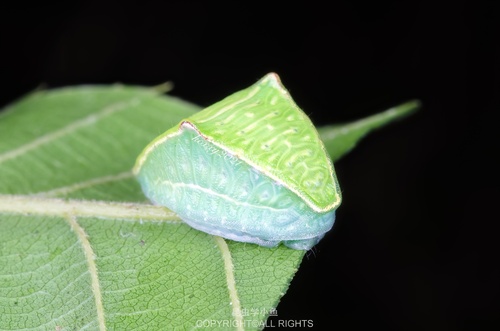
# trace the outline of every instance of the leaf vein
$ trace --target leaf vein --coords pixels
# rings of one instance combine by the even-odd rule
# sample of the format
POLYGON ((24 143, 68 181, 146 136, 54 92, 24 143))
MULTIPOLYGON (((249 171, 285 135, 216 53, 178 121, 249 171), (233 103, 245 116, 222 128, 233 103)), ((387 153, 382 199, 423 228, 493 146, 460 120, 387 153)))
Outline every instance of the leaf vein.
POLYGON ((91 279, 91 285, 95 303, 97 313, 97 317, 100 331, 105 331, 106 327, 104 315, 104 310, 101 291, 99 281, 97 266, 95 262, 96 257, 89 241, 88 236, 84 229, 80 225, 77 221, 77 219, 74 215, 70 215, 66 217, 66 219, 72 229, 76 234, 83 249, 87 264, 91 279))
POLYGON ((223 238, 218 236, 214 236, 215 241, 221 252, 223 259, 226 276, 227 285, 229 292, 230 299, 230 303, 232 307, 232 314, 235 319, 237 330, 244 330, 243 325, 243 319, 240 301, 237 291, 234 273, 234 266, 229 248, 226 242, 223 238))
POLYGON ((0 213, 29 214, 48 215, 64 217, 69 214, 81 217, 93 217, 103 219, 110 219, 114 220, 118 219, 127 220, 152 221, 173 223, 177 224, 181 222, 180 218, 173 212, 163 207, 146 204, 97 201, 75 200, 71 199, 67 200, 54 198, 45 198, 33 196, 17 195, 4 195, 0 194, 0 213))
POLYGON ((136 98, 123 102, 113 104, 96 113, 75 121, 58 130, 52 132, 41 136, 28 143, 25 144, 15 149, 0 154, 0 164, 8 160, 15 158, 32 150, 40 146, 53 141, 71 133, 80 128, 95 124, 99 120, 120 111, 127 109, 128 107, 138 103, 140 101, 136 98))
POLYGON ((64 186, 47 191, 36 193, 37 196, 49 197, 53 197, 61 195, 66 195, 73 192, 84 189, 112 182, 119 181, 123 179, 127 179, 132 177, 133 175, 131 171, 127 171, 115 175, 111 175, 95 178, 85 181, 78 182, 70 185, 64 186))

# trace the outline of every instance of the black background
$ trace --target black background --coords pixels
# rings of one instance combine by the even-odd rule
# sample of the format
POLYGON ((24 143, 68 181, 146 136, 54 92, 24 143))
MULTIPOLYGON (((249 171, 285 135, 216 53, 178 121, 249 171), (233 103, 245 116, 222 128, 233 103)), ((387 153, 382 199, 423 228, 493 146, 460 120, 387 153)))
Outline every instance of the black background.
POLYGON ((496 206, 500 197, 497 176, 499 164, 494 158, 498 155, 500 54, 499 15, 494 2, 376 1, 295 2, 240 2, 216 3, 209 1, 160 2, 142 1, 127 3, 86 0, 36 6, 24 4, 0 10, 0 105, 6 105, 42 84, 48 87, 95 83, 157 84, 170 80, 175 83, 174 95, 205 106, 251 84, 270 71, 277 72, 295 100, 317 125, 354 120, 380 111, 412 98, 420 99, 424 106, 418 113, 370 135, 350 154, 335 164, 344 197, 334 229, 306 257, 289 290, 278 307, 278 320, 312 320, 315 328, 327 327, 333 330, 500 330, 500 284, 498 215, 496 206))

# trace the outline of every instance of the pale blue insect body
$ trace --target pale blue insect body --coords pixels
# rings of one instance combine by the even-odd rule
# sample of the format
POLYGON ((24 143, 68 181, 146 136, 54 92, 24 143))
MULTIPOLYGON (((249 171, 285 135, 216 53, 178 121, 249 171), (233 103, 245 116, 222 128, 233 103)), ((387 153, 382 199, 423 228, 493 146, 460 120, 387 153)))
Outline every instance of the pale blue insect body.
POLYGON ((199 230, 233 240, 272 247, 282 242, 289 247, 296 249, 308 249, 315 245, 334 224, 335 210, 340 203, 339 188, 331 162, 312 124, 305 114, 295 105, 275 74, 270 74, 248 89, 238 92, 216 104, 185 120, 153 141, 139 157, 134 170, 146 196, 156 204, 165 206, 178 214, 187 224, 199 230))

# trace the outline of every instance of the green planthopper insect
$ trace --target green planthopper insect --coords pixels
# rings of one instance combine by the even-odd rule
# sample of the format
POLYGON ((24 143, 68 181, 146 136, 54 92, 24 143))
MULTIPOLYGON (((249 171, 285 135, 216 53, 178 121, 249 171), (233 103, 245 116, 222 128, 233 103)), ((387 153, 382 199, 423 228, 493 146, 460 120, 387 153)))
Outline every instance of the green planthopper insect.
POLYGON ((145 148, 136 161, 134 172, 145 194, 153 203, 167 207, 178 214, 182 220, 194 228, 215 235, 237 241, 253 243, 268 247, 274 247, 281 243, 293 249, 307 250, 314 246, 332 228, 335 218, 335 211, 342 201, 339 186, 332 163, 314 126, 308 117, 295 103, 275 73, 270 73, 251 86, 233 94, 184 120, 155 139, 145 148))

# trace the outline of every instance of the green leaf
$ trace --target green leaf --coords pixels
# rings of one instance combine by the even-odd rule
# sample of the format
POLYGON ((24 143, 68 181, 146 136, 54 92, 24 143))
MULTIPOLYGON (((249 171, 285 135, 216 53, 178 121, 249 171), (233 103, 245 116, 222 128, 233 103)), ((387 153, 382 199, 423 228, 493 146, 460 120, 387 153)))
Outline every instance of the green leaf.
MULTIPOLYGON (((160 95, 155 89, 117 85, 113 86, 88 86, 36 92, 5 109, 0 116, 0 330, 143 330, 190 329, 201 327, 254 330, 261 329, 271 311, 279 302, 301 262, 304 252, 282 247, 270 249, 254 245, 229 241, 197 231, 182 223, 176 215, 166 209, 148 204, 131 172, 136 157, 147 143, 182 119, 199 110, 197 106, 170 96, 160 95)), ((366 125, 350 125, 321 129, 332 158, 337 159, 368 131, 398 117, 400 113, 366 125), (337 134, 347 127, 350 134, 337 134)))
POLYGON ((417 100, 412 100, 377 114, 349 123, 340 124, 325 126, 318 128, 320 136, 334 163, 353 149, 359 140, 360 140, 370 132, 383 126, 393 121, 407 116, 420 108, 420 102, 417 100))

